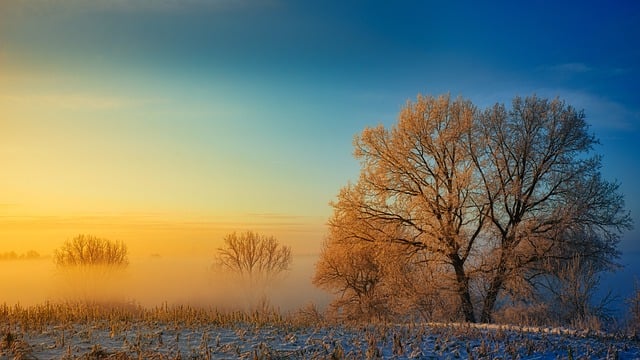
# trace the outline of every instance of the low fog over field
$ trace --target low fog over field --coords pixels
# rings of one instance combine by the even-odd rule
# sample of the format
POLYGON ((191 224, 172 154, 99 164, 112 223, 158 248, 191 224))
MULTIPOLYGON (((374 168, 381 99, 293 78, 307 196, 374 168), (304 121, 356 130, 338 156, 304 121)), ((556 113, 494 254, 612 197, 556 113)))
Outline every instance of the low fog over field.
POLYGON ((143 257, 132 257, 129 265, 126 269, 117 271, 95 270, 92 274, 57 269, 49 256, 34 260, 12 260, 0 261, 0 303, 28 305, 34 305, 46 302, 86 300, 103 302, 107 301, 135 303, 147 307, 157 306, 165 303, 212 307, 227 310, 244 310, 258 303, 263 293, 267 295, 270 304, 284 311, 298 308, 310 302, 323 303, 328 296, 311 285, 310 279, 316 257, 308 255, 294 256, 294 260, 290 271, 279 279, 263 289, 250 289, 245 287, 235 275, 212 271, 211 267, 213 260, 211 256, 176 256, 156 254, 143 257))

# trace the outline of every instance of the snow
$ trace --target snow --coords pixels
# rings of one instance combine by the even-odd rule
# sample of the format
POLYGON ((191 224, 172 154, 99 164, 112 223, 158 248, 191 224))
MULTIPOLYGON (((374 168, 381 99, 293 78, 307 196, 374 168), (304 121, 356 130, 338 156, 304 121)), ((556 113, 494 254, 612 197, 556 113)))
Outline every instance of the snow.
POLYGON ((640 359, 640 343, 633 339, 596 334, 576 333, 560 329, 522 328, 494 326, 473 326, 462 324, 420 324, 349 327, 345 326, 323 327, 283 325, 258 326, 244 323, 225 326, 204 325, 184 326, 178 324, 137 321, 133 323, 110 324, 105 322, 87 325, 76 324, 49 326, 40 331, 22 331, 8 326, 1 328, 0 359, 21 358, 53 359, 68 358, 158 358, 220 359, 269 358, 307 359, 342 358, 364 359, 368 358, 421 359, 459 358, 470 359, 491 358, 514 359, 548 359, 569 358, 608 359, 640 359))

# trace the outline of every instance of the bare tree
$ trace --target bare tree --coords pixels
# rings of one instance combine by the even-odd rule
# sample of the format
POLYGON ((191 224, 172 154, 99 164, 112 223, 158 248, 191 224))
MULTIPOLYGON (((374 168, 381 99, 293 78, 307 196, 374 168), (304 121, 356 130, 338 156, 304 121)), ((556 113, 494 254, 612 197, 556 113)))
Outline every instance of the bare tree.
MULTIPOLYGON (((353 233, 347 236, 364 241, 381 242, 391 242, 405 246, 407 252, 427 252, 434 261, 446 263, 451 267, 454 278, 453 284, 466 321, 475 321, 466 265, 485 218, 482 206, 475 206, 474 191, 476 187, 473 175, 474 163, 468 153, 467 135, 472 128, 475 109, 471 103, 462 99, 451 100, 448 95, 437 98, 419 96, 415 103, 409 102, 402 111, 397 125, 388 130, 381 126, 365 129, 354 141, 356 158, 361 160, 362 169, 358 183, 354 186, 347 186, 339 194, 338 201, 332 204, 338 220, 342 214, 350 213, 360 225, 351 229, 365 229, 368 235, 353 233)), ((343 226, 338 221, 334 221, 333 226, 343 226)))
POLYGON ((89 235, 83 235, 81 234, 66 242, 58 249, 54 251, 53 261, 58 268, 83 267, 99 266, 117 268, 122 268, 128 265, 127 245, 123 242, 114 241, 89 235))
MULTIPOLYGON (((359 222, 352 209, 347 207, 335 212, 329 222, 329 235, 323 244, 320 258, 316 265, 316 270, 312 282, 317 286, 334 293, 337 297, 330 305, 331 315, 349 320, 366 319, 379 319, 388 315, 387 308, 382 308, 385 304, 383 291, 384 269, 377 253, 378 248, 374 242, 379 233, 367 225, 372 223, 359 222)), ((357 196, 355 190, 348 186, 340 193, 357 196)))
POLYGON ((289 269, 292 260, 291 253, 291 247, 279 244, 275 237, 262 235, 251 231, 243 233, 236 233, 228 234, 224 239, 224 247, 218 249, 216 259, 219 265, 224 269, 234 272, 247 279, 252 284, 256 281, 269 280, 289 269))
POLYGON ((599 271, 614 268, 620 234, 632 225, 616 183, 607 182, 600 177, 600 158, 590 154, 596 139, 590 134, 582 113, 558 100, 550 101, 534 97, 514 99, 511 111, 499 104, 485 111, 477 111, 469 101, 442 96, 437 98, 419 96, 415 103, 409 102, 400 114, 398 122, 390 130, 380 126, 366 129, 354 140, 355 156, 362 162, 358 183, 343 187, 333 205, 334 214, 329 224, 330 228, 342 228, 340 232, 331 231, 327 246, 338 246, 346 240, 376 244, 392 243, 404 246, 406 255, 421 254, 426 267, 446 266, 438 283, 454 288, 464 320, 474 322, 478 313, 482 322, 490 322, 500 296, 532 296, 539 288, 544 275, 559 271, 546 266, 551 261, 568 262, 577 255, 589 261, 599 271))
POLYGON ((383 294, 383 286, 384 270, 372 244, 363 242, 344 242, 340 243, 325 244, 322 251, 321 259, 317 264, 317 271, 312 283, 320 287, 335 292, 338 298, 332 302, 331 308, 336 316, 349 320, 376 319, 382 319, 389 314, 383 294))
POLYGON ((561 324, 569 324, 575 327, 589 327, 593 330, 599 330, 601 320, 610 318, 610 311, 609 307, 615 299, 610 290, 598 301, 595 297, 601 282, 600 272, 593 263, 576 254, 570 261, 558 261, 549 265, 553 270, 550 275, 544 276, 544 286, 551 295, 550 301, 552 312, 548 315, 561 324))
POLYGON ((124 242, 111 240, 90 235, 78 235, 72 239, 64 242, 62 246, 54 251, 53 260, 58 270, 57 273, 62 281, 59 285, 60 296, 74 300, 94 302, 100 302, 123 301, 122 295, 117 290, 116 284, 121 280, 119 276, 124 275, 123 270, 129 265, 127 247, 124 242))
POLYGON ((489 323, 501 290, 513 289, 514 284, 535 286, 535 278, 549 270, 543 267, 548 259, 563 259, 567 261, 578 255, 600 265, 599 270, 611 266, 618 254, 616 248, 621 232, 631 226, 630 214, 624 210, 624 202, 617 185, 600 179, 600 158, 589 154, 597 140, 589 132, 583 114, 559 100, 548 101, 534 96, 523 99, 516 96, 510 111, 500 104, 481 113, 476 124, 477 133, 472 134, 470 144, 478 176, 482 179, 484 198, 489 209, 488 216, 492 228, 487 232, 492 241, 492 245, 484 258, 483 270, 489 274, 480 320, 489 323))

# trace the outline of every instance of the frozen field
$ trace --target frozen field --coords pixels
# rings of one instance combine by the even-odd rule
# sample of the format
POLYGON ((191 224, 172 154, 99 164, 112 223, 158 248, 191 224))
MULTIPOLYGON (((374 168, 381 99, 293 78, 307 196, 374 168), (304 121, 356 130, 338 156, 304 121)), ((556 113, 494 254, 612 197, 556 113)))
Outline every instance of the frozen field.
POLYGON ((326 359, 352 358, 357 359, 377 358, 460 359, 580 359, 640 359, 640 346, 637 340, 609 337, 602 335, 568 333, 555 329, 506 329, 498 327, 473 327, 462 325, 419 325, 344 327, 296 326, 283 323, 275 325, 243 323, 223 325, 182 324, 175 322, 148 321, 124 322, 107 321, 84 324, 48 325, 38 329, 20 330, 7 323, 2 324, 0 350, 0 359, 59 359, 64 358, 107 359, 326 359))

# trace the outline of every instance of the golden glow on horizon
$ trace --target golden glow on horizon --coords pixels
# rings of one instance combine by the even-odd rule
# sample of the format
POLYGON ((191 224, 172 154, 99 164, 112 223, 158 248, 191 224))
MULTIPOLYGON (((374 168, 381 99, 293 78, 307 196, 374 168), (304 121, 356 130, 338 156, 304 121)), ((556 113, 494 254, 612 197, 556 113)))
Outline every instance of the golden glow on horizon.
POLYGON ((219 246, 224 235, 236 231, 252 230, 275 236, 283 243, 291 245, 296 254, 318 254, 324 234, 324 219, 320 218, 289 216, 273 214, 255 214, 216 216, 184 216, 151 214, 97 215, 69 216, 22 216, 4 215, 0 216, 0 237, 2 241, 0 252, 10 251, 23 252, 35 250, 46 256, 50 254, 65 241, 81 233, 91 234, 97 236, 127 242, 132 257, 144 257, 152 255, 191 256, 210 256, 219 246))

